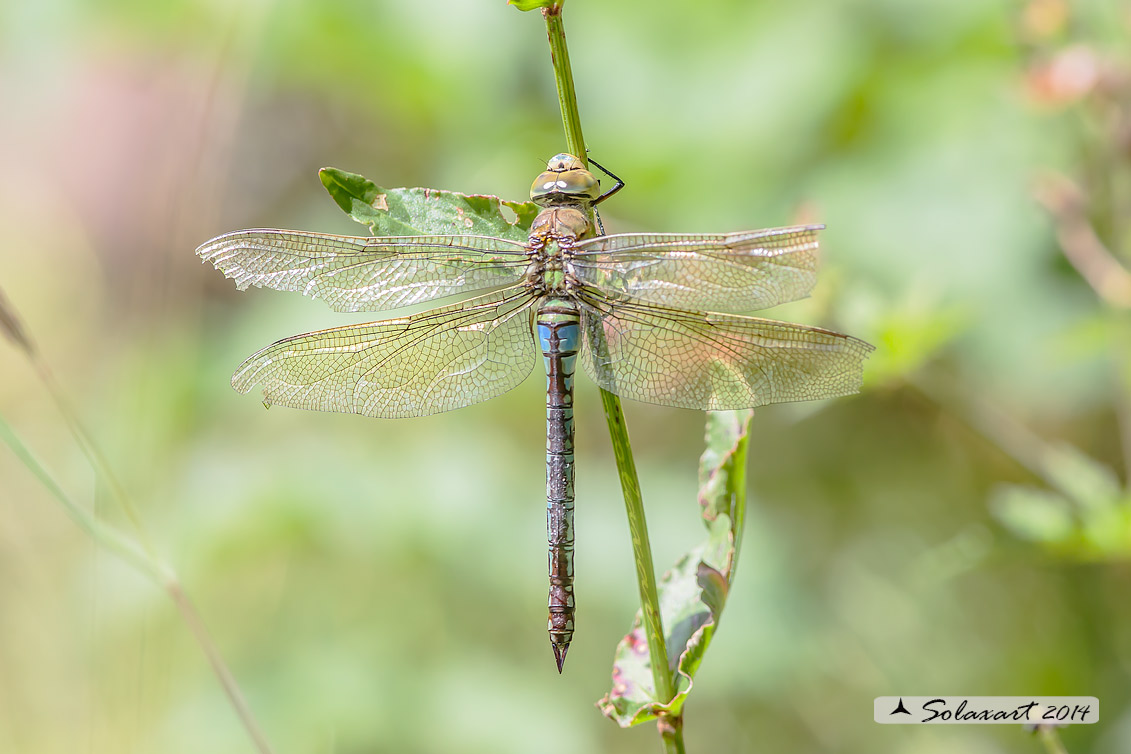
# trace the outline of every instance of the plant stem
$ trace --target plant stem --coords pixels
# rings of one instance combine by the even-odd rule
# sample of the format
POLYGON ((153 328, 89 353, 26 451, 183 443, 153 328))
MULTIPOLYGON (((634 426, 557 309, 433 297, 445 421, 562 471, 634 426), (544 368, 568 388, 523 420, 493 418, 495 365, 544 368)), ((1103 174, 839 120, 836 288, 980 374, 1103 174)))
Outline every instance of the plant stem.
POLYGON ((551 54, 551 59, 556 82, 567 146, 569 152, 580 159, 584 165, 588 166, 586 149, 577 102, 565 33, 561 13, 562 9, 560 3, 542 11, 547 27, 547 33, 551 54))
POLYGON ((1049 726, 1038 726, 1037 733, 1048 754, 1068 754, 1067 750, 1060 739, 1055 727, 1049 726))
POLYGON ((610 432, 614 453, 626 506, 642 609, 643 625, 649 648, 656 700, 668 703, 674 696, 674 687, 668 662, 649 538, 640 487, 623 414, 618 396, 602 389, 601 396, 610 432))
POLYGON ((1113 315, 1113 325, 1117 334, 1114 345, 1113 359, 1115 363, 1115 410, 1121 445, 1124 469, 1125 488, 1131 492, 1131 347, 1128 339, 1131 335, 1131 323, 1126 315, 1113 315))
POLYGON ((666 754, 686 754, 682 734, 682 714, 661 716, 657 723, 666 754))
MULTIPOLYGON (((623 412, 618 396, 601 388, 601 395, 624 497, 633 548, 645 633, 647 640, 657 701, 668 702, 674 698, 674 685, 665 642, 652 556, 641 492, 623 412)), ((561 4, 543 10, 559 98, 568 151, 588 165, 561 12, 561 4)), ((658 725, 666 752, 683 752, 682 721, 679 716, 660 717, 658 725)))

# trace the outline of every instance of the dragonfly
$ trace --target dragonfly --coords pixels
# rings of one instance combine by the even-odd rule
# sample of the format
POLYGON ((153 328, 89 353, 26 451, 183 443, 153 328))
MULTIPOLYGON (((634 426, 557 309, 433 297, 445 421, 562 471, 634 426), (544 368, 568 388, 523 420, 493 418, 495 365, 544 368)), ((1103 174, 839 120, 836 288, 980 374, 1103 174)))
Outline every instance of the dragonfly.
POLYGON ((874 347, 861 340, 835 331, 741 315, 807 296, 816 280, 819 225, 714 234, 654 233, 599 234, 594 207, 624 183, 602 194, 599 180, 577 156, 563 153, 551 158, 530 189, 531 200, 540 207, 526 242, 479 235, 433 235, 354 237, 274 229, 251 229, 223 234, 201 245, 196 252, 244 289, 253 286, 303 293, 343 312, 392 310, 447 297, 464 296, 466 300, 398 318, 321 330, 282 339, 246 358, 232 377, 232 386, 242 394, 261 384, 265 404, 386 418, 419 417, 471 405, 506 393, 527 378, 541 353, 546 375, 546 475, 549 578, 548 631, 559 674, 574 634, 574 380, 577 362, 598 386, 621 397, 662 406, 715 411, 842 396, 859 391, 864 360, 874 347))

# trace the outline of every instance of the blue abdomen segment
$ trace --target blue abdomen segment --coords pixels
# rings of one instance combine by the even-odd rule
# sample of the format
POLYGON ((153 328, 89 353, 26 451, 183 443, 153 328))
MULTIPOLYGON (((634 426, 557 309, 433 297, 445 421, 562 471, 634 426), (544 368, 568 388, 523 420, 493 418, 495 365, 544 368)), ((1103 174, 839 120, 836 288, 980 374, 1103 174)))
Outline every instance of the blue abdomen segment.
POLYGON ((537 334, 544 358, 547 377, 547 526, 550 588, 548 630, 560 673, 574 630, 573 552, 574 475, 573 382, 580 343, 580 324, 577 309, 567 302, 551 302, 540 308, 536 323, 537 334))

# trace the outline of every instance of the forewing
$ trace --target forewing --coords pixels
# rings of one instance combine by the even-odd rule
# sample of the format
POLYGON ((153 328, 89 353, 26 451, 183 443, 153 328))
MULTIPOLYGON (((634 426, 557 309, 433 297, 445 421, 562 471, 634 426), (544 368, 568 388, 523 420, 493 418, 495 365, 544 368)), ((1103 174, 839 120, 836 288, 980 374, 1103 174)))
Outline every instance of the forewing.
POLYGON ((299 293, 324 300, 336 311, 373 311, 395 309, 460 293, 478 291, 513 284, 524 275, 528 262, 523 245, 509 240, 482 236, 444 235, 367 238, 267 229, 235 231, 213 239, 199 247, 196 253, 234 280, 241 291, 252 285, 299 293))
POLYGON ((499 395, 517 386, 529 373, 536 358, 529 311, 535 301, 521 287, 515 287, 456 305, 434 309, 407 317, 319 331, 280 340, 248 358, 233 375, 232 386, 242 394, 262 383, 265 403, 305 409, 351 413, 388 418, 422 416, 470 405, 499 395))
POLYGON ((587 295, 582 303, 584 338, 582 361, 587 372, 601 387, 625 398, 663 405, 704 410, 731 410, 775 403, 829 398, 859 391, 864 361, 874 347, 858 339, 823 329, 736 315, 679 311, 632 302, 618 303, 615 307, 607 301, 587 295))
POLYGON ((817 232, 824 226, 804 226, 713 235, 668 234, 626 234, 598 237, 580 242, 574 247, 572 272, 580 282, 611 296, 625 296, 678 309, 739 312, 766 308, 807 296, 815 283, 818 260, 817 232))

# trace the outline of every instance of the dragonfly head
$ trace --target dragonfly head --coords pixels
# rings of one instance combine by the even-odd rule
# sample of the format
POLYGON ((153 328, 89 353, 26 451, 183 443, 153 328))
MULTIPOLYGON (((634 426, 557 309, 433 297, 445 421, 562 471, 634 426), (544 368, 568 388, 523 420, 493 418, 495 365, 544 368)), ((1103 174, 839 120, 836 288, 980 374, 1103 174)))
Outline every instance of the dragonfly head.
POLYGON ((546 170, 537 177, 531 187, 531 200, 541 206, 547 206, 564 203, 591 202, 597 199, 601 193, 598 179, 586 169, 580 159, 567 153, 560 153, 548 161, 546 170))

